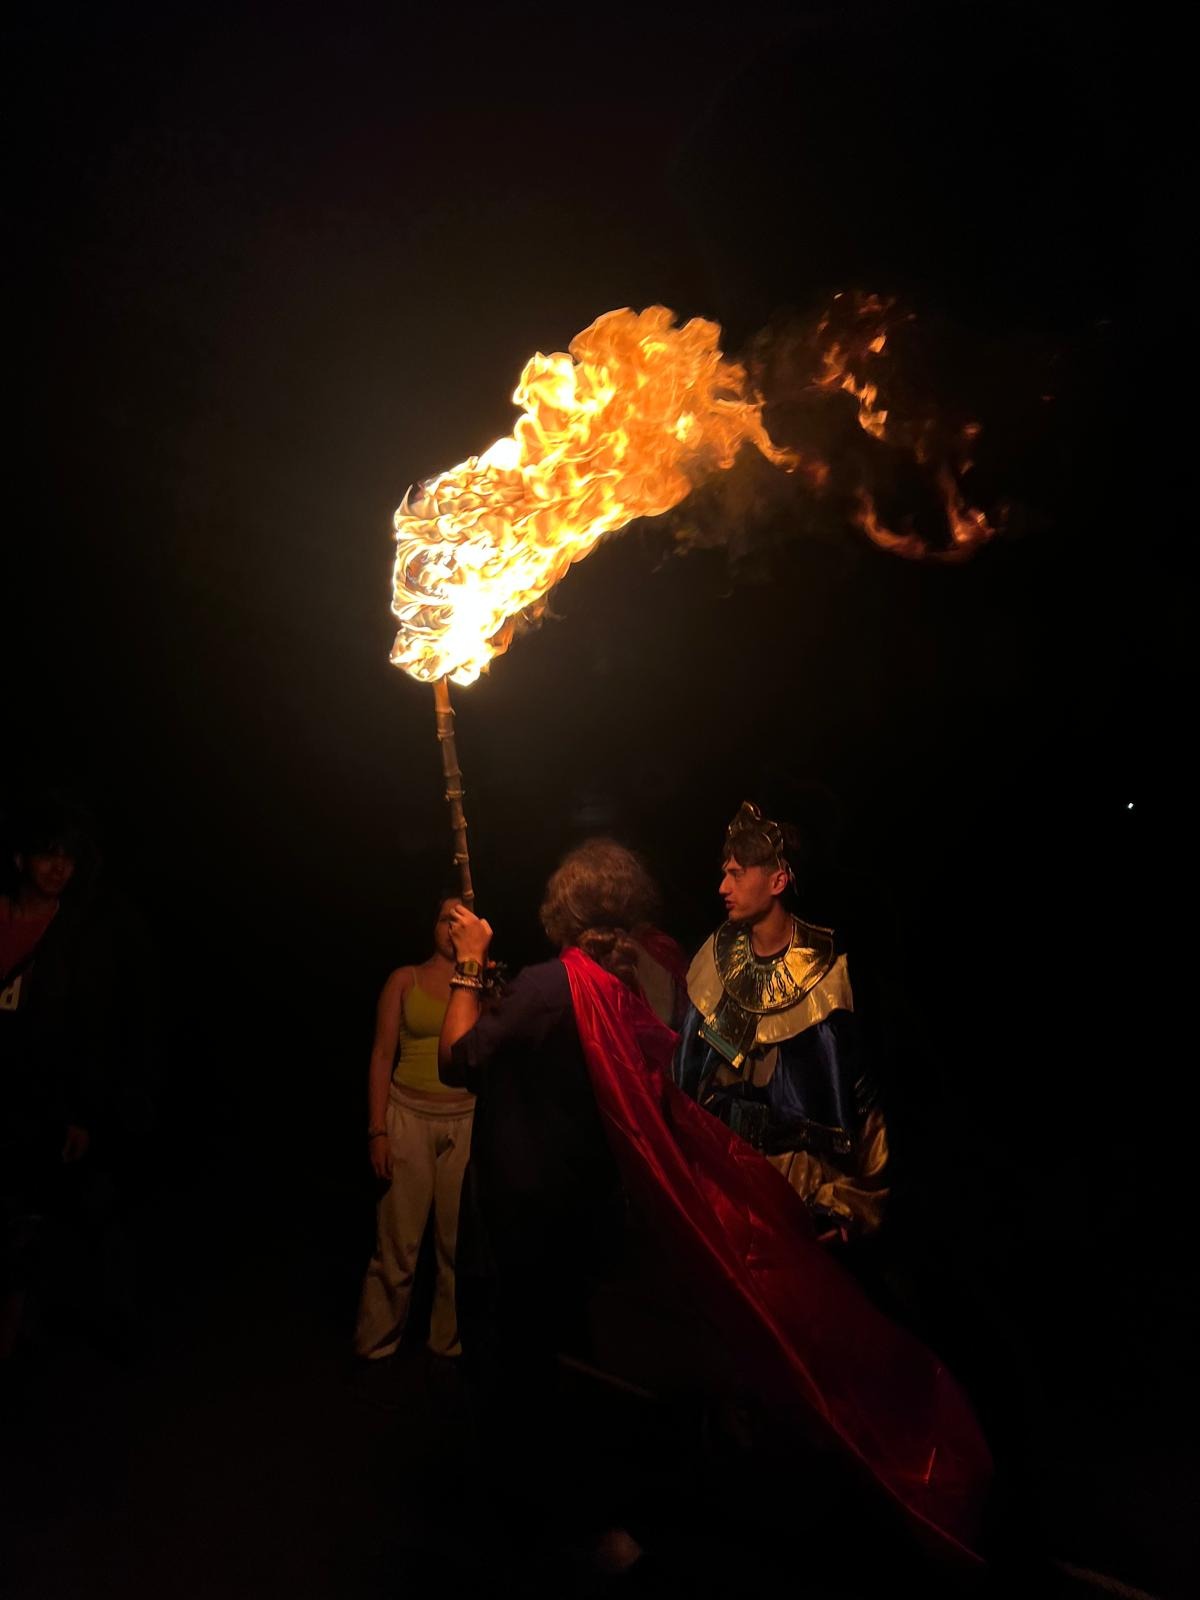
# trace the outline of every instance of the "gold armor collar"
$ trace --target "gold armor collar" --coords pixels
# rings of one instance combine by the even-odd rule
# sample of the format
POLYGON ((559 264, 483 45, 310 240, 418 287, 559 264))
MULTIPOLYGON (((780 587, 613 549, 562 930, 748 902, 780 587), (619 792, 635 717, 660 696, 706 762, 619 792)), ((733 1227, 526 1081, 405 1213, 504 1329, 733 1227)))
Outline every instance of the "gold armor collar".
POLYGON ((763 1016, 796 1006, 831 970, 835 957, 832 931, 792 919, 792 936, 786 949, 773 957, 761 958, 754 951, 749 926, 726 921, 714 936, 714 961, 724 992, 746 1011, 763 1016))
POLYGON ((747 927, 727 922, 699 951, 688 973, 688 994, 701 1017, 700 1036, 740 1072, 749 1053, 793 1037, 839 1010, 853 1010, 853 1000, 844 957, 835 957, 832 932, 793 918, 792 938, 786 950, 765 960, 754 955, 747 927))

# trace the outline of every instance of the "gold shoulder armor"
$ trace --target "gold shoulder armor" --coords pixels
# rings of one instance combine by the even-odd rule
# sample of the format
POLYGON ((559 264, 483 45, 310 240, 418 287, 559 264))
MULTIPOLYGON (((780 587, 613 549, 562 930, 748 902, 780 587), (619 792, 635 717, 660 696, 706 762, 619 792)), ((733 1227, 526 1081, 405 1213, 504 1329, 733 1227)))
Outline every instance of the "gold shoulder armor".
POLYGON ((754 955, 748 928, 727 921, 701 949, 688 972, 688 993, 702 1018, 701 1035, 739 1071, 746 1056, 756 1048, 793 1037, 837 1010, 854 1008, 844 957, 836 957, 832 931, 793 918, 792 938, 784 951, 767 961, 754 955))
POLYGON ((724 992, 745 1010, 761 1015, 787 1010, 799 1003, 831 970, 835 957, 832 931, 802 922, 793 916, 792 937, 785 951, 767 961, 754 955, 749 928, 726 921, 714 937, 714 961, 724 992))

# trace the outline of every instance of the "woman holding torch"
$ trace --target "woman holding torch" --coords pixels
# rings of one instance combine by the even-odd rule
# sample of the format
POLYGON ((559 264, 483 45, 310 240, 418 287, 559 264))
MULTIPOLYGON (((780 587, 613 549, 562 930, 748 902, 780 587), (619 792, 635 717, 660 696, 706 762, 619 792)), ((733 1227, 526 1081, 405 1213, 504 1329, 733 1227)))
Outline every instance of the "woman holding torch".
POLYGON ((589 1079, 567 962, 577 960, 618 983, 668 1054, 674 1037, 646 1005, 638 969, 646 970, 647 953, 632 932, 648 923, 657 899, 654 883, 636 856, 611 840, 595 839, 572 852, 550 878, 541 910, 542 924, 561 956, 523 970, 496 1008, 482 1007, 482 981, 493 930, 460 903, 449 924, 456 960, 438 1053, 442 1082, 477 1094, 472 1153, 464 1185, 459 1263, 459 1306, 464 1348, 477 1382, 487 1442, 499 1459, 516 1438, 525 1441, 524 1459, 541 1463, 537 1477, 521 1476, 531 1515, 556 1521, 563 1535, 590 1544, 599 1565, 618 1572, 638 1559, 639 1546, 617 1523, 614 1487, 598 1464, 604 1454, 575 1417, 564 1427, 555 1391, 557 1354, 587 1351, 587 1305, 590 1286, 614 1264, 624 1240, 625 1207, 620 1177, 589 1079))

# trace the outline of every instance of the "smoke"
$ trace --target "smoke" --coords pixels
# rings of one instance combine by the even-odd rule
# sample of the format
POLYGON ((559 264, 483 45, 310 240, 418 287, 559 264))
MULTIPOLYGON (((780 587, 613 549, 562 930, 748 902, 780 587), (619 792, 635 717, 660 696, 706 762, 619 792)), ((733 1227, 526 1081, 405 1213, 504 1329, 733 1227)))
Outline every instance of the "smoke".
POLYGON ((800 540, 844 541, 849 527, 897 556, 928 562, 965 561, 999 535, 1019 536, 1047 524, 1047 513, 1016 493, 1037 443, 1046 436, 1056 354, 1035 339, 991 338, 918 313, 879 296, 857 292, 839 295, 819 314, 782 313, 755 336, 741 355, 773 442, 799 462, 792 472, 781 472, 756 452, 743 451, 732 469, 708 479, 662 520, 676 551, 721 547, 741 574, 766 562, 775 547, 800 540))

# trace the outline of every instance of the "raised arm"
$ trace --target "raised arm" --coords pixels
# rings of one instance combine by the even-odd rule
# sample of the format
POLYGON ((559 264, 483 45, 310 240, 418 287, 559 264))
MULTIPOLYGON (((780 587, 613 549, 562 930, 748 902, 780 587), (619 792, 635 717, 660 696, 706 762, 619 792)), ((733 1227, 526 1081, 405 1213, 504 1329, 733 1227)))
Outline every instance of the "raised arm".
POLYGON ((451 980, 450 999, 439 1036, 438 1069, 442 1083, 453 1088, 465 1087, 465 1081, 452 1062, 452 1049, 478 1022, 481 1010, 482 986, 476 987, 469 969, 473 964, 481 980, 492 937, 492 930, 488 922, 477 917, 461 902, 454 909, 450 932, 456 959, 456 971, 451 980), (464 978, 464 966, 469 970, 464 978))

